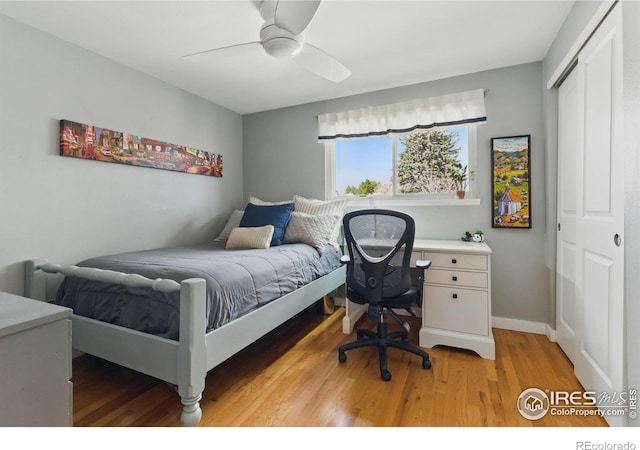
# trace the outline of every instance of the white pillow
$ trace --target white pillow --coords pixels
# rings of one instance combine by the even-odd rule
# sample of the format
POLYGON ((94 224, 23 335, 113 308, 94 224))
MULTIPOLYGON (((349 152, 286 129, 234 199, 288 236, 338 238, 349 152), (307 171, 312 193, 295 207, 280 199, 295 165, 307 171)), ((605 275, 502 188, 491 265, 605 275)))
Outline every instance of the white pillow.
POLYGON ((233 229, 239 227, 244 211, 240 210, 234 210, 230 216, 225 226, 221 232, 215 240, 216 241, 224 241, 228 239, 229 235, 233 229))
POLYGON ((266 249, 270 247, 270 245, 274 231, 273 225, 266 225, 261 227, 238 227, 233 229, 230 234, 225 247, 227 249, 241 250, 242 249, 266 249))
POLYGON ((340 234, 341 220, 343 216, 346 205, 346 200, 338 199, 340 200, 325 201, 314 199, 309 199, 295 194, 293 198, 294 204, 294 211, 315 215, 324 215, 339 216, 340 218, 334 226, 329 241, 335 248, 338 248, 338 239, 340 234))
POLYGON ((248 203, 251 203, 255 205, 264 206, 269 206, 286 204, 291 203, 294 201, 292 200, 281 201, 275 202, 271 202, 262 200, 254 196, 249 196, 248 199, 248 203))
POLYGON ((293 211, 285 232, 283 243, 297 243, 301 242, 313 246, 321 256, 325 247, 330 241, 335 225, 340 222, 341 217, 336 215, 314 215, 293 211))

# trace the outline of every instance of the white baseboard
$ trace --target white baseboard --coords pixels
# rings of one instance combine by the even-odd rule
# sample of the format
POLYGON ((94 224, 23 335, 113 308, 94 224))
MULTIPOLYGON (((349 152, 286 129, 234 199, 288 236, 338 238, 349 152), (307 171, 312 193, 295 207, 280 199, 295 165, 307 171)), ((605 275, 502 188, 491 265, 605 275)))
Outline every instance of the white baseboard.
POLYGON ((548 324, 517 319, 496 317, 492 316, 492 327, 509 330, 539 334, 543 334, 549 336, 548 331, 548 324))
POLYGON ((556 335, 556 330, 551 328, 547 323, 546 328, 546 335, 552 343, 553 342, 557 342, 556 335))

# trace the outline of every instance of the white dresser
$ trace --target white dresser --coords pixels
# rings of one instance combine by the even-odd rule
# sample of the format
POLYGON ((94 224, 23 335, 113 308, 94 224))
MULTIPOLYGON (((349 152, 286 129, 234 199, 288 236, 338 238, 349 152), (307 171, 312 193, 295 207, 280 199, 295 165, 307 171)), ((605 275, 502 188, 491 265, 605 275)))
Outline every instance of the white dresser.
POLYGON ((72 408, 71 357, 71 309, 6 293, 0 291, 0 426, 36 426, 40 427, 63 426, 72 426, 73 414, 72 408))
POLYGON ((473 350, 483 358, 495 359, 495 345, 491 325, 491 250, 486 243, 481 243, 446 240, 415 240, 413 259, 432 260, 431 267, 425 271, 425 276, 422 312, 422 325, 419 335, 420 346, 430 348, 438 344, 473 350))

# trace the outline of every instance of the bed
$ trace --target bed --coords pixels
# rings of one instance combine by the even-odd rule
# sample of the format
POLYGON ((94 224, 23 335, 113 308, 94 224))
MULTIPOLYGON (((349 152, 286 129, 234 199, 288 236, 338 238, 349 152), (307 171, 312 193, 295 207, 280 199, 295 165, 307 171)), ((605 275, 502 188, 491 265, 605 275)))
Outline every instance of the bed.
POLYGON ((61 265, 42 260, 26 261, 25 280, 25 296, 50 301, 55 292, 54 302, 73 309, 72 339, 74 349, 118 364, 176 385, 182 403, 181 422, 184 426, 198 426, 202 415, 200 404, 207 372, 281 324, 343 285, 345 281, 345 269, 339 262, 340 250, 329 244, 321 250, 307 243, 287 243, 262 249, 227 250, 225 239, 199 245, 123 253, 87 259, 76 265, 61 265))

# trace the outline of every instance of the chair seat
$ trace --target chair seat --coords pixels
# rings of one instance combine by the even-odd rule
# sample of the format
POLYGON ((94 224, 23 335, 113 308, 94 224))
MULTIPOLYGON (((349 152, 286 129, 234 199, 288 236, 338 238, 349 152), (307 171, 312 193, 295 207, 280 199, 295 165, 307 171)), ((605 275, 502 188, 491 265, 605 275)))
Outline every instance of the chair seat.
MULTIPOLYGON (((391 297, 387 297, 383 299, 380 304, 381 306, 389 308, 406 308, 417 302, 419 298, 419 290, 417 286, 413 286, 408 290, 399 296, 391 297)), ((366 298, 366 297, 347 287, 347 295, 349 300, 355 303, 361 304, 365 304, 369 303, 366 298)))

